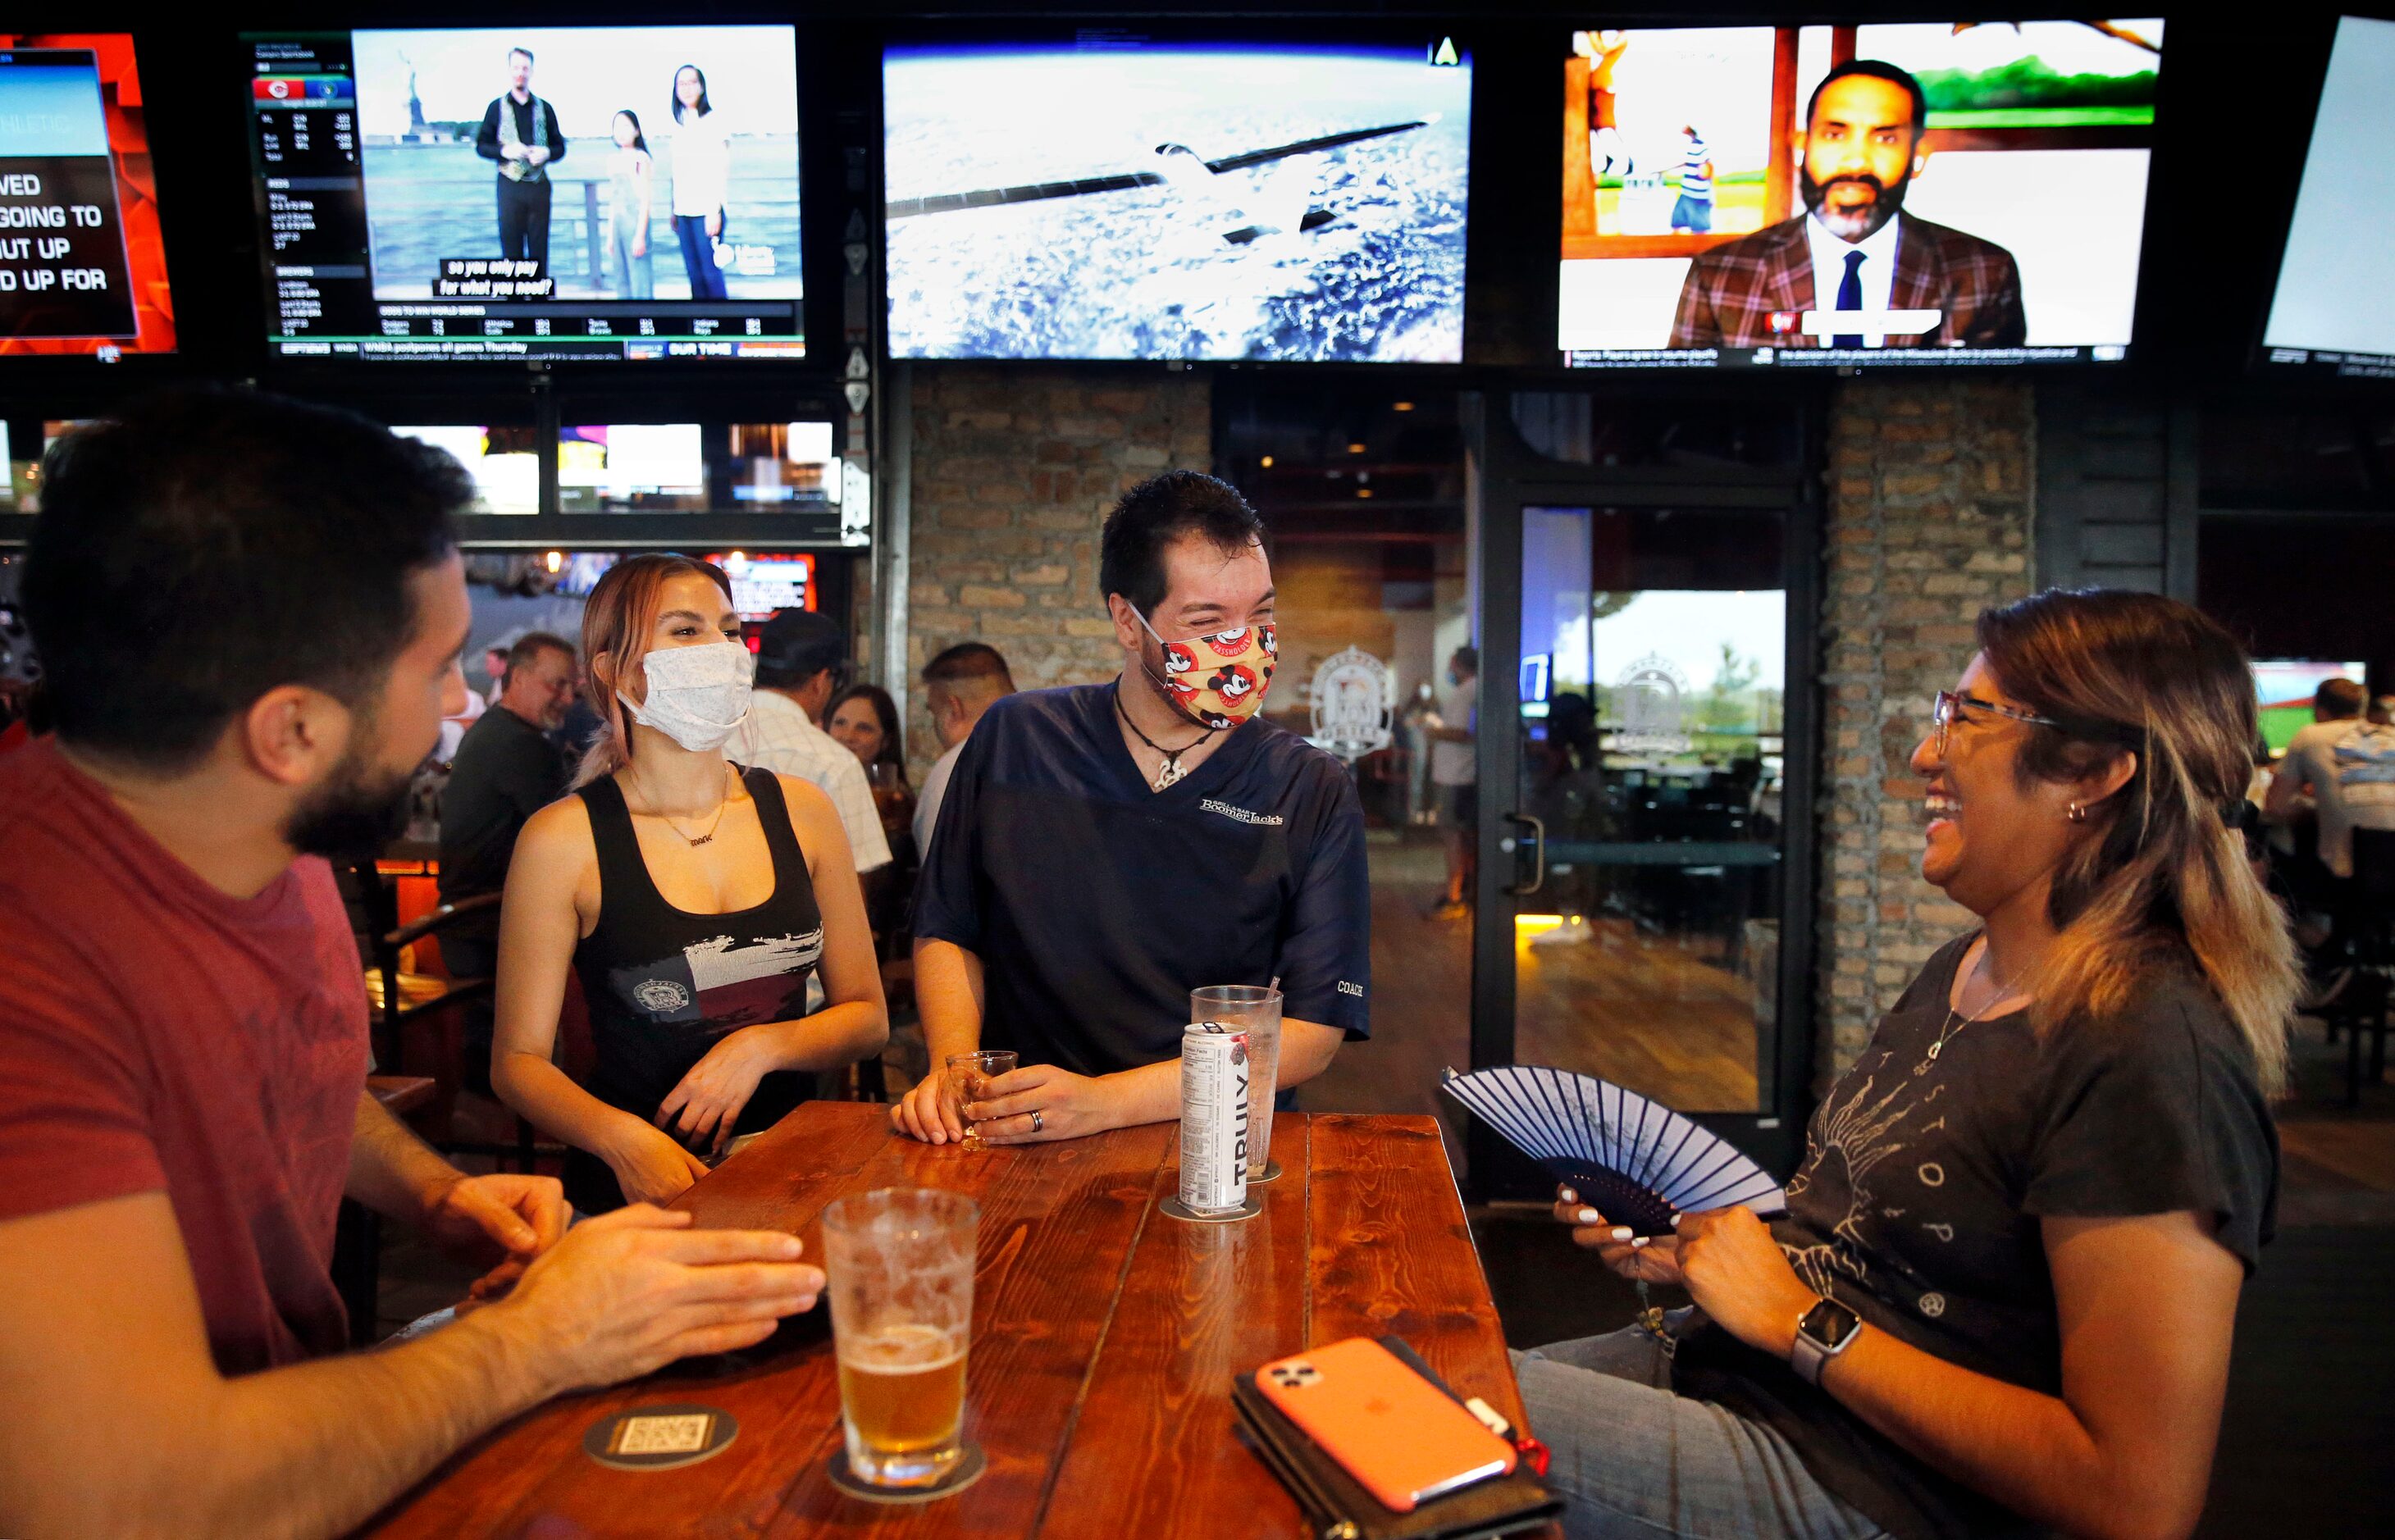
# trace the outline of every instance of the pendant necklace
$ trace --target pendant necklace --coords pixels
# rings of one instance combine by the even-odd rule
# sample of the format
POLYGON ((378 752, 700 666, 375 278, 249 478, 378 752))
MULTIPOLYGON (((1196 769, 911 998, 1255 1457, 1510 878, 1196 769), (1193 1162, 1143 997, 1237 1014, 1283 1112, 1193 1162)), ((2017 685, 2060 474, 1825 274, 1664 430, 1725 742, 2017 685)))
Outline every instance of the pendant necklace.
POLYGON ((1207 728, 1198 740, 1176 749, 1167 749, 1145 735, 1131 719, 1122 705, 1118 688, 1115 702, 1118 717, 1141 742, 1163 757, 1163 763, 1155 779, 1153 789, 1159 792, 1170 787, 1184 777, 1185 773, 1180 763, 1181 756, 1209 740, 1218 729, 1207 728))
MULTIPOLYGON (((666 823, 670 830, 685 839, 687 845, 694 849, 710 843, 714 838, 730 800, 730 793, 727 787, 706 834, 695 836, 684 832, 675 822, 672 816, 660 810, 654 814, 666 823)), ((648 796, 643 787, 643 796, 648 796)))
MULTIPOLYGON (((1978 1011, 1965 1018, 1951 1006, 1938 1038, 1927 1050, 1927 1059, 1933 1061, 1937 1060, 1947 1041, 1966 1027, 1981 1020, 1997 1006, 2011 998, 2014 992, 2012 984, 1996 979, 1999 987, 1996 995, 1978 1011)), ((1975 971, 1985 970, 1984 951, 1981 963, 1975 971)))

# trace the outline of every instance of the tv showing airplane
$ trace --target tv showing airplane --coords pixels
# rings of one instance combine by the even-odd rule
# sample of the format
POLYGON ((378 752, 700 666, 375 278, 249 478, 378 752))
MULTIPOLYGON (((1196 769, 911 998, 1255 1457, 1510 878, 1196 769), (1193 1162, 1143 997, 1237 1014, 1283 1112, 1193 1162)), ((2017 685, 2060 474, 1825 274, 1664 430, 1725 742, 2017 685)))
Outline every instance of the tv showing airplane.
POLYGON ((897 357, 1413 362, 1461 360, 1470 100, 1470 56, 1443 37, 1416 46, 1170 43, 1109 37, 1049 46, 1024 43, 893 45, 885 51, 885 202, 891 348, 897 357))

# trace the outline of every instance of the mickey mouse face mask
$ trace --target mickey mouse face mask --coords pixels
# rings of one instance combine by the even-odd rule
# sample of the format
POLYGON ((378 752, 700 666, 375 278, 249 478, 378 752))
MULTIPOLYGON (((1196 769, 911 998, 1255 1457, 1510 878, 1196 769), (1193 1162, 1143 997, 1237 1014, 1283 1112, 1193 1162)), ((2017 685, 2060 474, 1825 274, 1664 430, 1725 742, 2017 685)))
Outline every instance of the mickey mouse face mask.
POLYGON ((1277 654, 1277 627, 1267 623, 1171 641, 1164 640, 1135 606, 1132 612, 1162 648, 1166 674, 1160 678, 1149 668, 1149 677, 1190 720, 1216 731, 1236 728, 1259 711, 1273 674, 1277 654))

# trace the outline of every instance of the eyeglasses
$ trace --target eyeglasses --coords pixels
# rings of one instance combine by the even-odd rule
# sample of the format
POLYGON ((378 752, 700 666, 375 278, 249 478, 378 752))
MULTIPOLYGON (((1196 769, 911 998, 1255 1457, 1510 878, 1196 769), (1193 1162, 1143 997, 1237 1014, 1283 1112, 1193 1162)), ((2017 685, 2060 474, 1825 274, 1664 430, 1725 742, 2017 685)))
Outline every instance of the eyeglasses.
POLYGON ((1971 695, 1952 691, 1940 691, 1936 694, 1931 716, 1934 749, 1938 757, 1943 758, 1947 750, 1951 729, 1965 708, 1976 709, 2018 722, 2060 730, 2066 725, 2057 719, 2013 708, 1971 695))

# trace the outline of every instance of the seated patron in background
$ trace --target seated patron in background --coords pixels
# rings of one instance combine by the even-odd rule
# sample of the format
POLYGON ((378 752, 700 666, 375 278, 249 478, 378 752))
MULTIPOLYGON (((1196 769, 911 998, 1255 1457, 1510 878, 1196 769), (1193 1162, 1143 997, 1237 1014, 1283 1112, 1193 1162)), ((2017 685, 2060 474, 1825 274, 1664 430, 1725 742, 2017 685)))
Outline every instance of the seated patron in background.
POLYGON ((2295 732, 2268 793, 2264 814, 2273 823, 2293 823, 2308 812, 2316 819, 2317 833, 2312 850, 2300 852, 2308 878, 2296 884, 2297 897, 2331 907, 2339 886, 2353 875, 2353 831, 2360 829, 2395 829, 2395 729, 2365 719, 2367 694, 2362 683, 2338 677, 2323 681, 2316 690, 2312 722, 2295 732))
POLYGON ((1918 82, 1905 70, 1878 60, 1852 60, 1831 69, 1809 100, 1805 128, 1793 135, 1805 213, 1696 256, 1684 282, 1669 345, 1674 348, 1942 347, 2018 348, 2028 340, 2018 268, 2011 253, 1991 242, 1900 212, 1909 184, 1925 169, 1926 99, 1918 82), (1939 311, 1938 325, 1917 336, 1869 332, 1863 325, 1820 336, 1775 328, 1774 318, 1809 311, 1885 312, 1893 309, 1939 311))
POLYGON ((0 761, 0 1388, 30 1407, 0 1442, 0 1535, 324 1536, 349 1532, 480 1432, 551 1395, 641 1375, 681 1356, 752 1346, 823 1283, 787 1234, 688 1231, 689 1218, 642 1207, 565 1231, 567 1211, 550 1178, 460 1175, 366 1096, 367 1007, 360 964, 324 852, 386 836, 444 715, 457 705, 469 607, 449 520, 474 494, 456 461, 358 417, 260 395, 162 397, 67 437, 49 454, 23 593, 58 731, 0 761), (329 1264, 344 1194, 501 1264, 475 1291, 498 1299, 415 1340, 354 1356, 329 1264))
POLYGON ((650 554, 620 561, 595 586, 586 607, 582 643, 595 702, 608 724, 579 772, 579 791, 536 814, 519 838, 502 907, 493 1084, 509 1106, 568 1146, 566 1194, 585 1213, 670 1199, 688 1188, 737 1136, 771 1126, 810 1093, 808 1072, 839 1069, 880 1051, 887 1036, 883 996, 846 832, 829 800, 810 782, 728 762, 723 744, 750 710, 753 664, 724 574, 689 557, 650 554), (597 1056, 589 1086, 576 1085, 552 1060, 569 967, 579 976, 597 1056), (827 1006, 807 1015, 808 979, 820 967, 827 1006))
POLYGON ((1549 1481, 1569 1495, 1569 1535, 1706 1536, 2188 1535, 2203 1510, 2224 1396, 2238 1295, 2273 1226, 2279 1145, 2265 1099, 2283 1085, 2295 977, 2284 917, 2252 873, 2238 829, 2257 717, 2247 660, 2225 630, 2190 607, 2151 595, 2094 590, 2044 593, 1979 617, 1978 652, 1912 757, 1926 786, 1924 875, 1982 922, 1931 958, 1815 1112, 1785 1218, 1767 1225, 1743 1207, 1682 1216, 1674 1237, 1636 1238, 1562 1190, 1555 1217, 1625 1277, 1686 1286, 1695 1308, 1648 1327, 1540 1349, 1516 1360, 1530 1423, 1555 1451, 1549 1481))
MULTIPOLYGON (((516 836, 527 820, 566 790, 566 767, 549 734, 562 723, 577 674, 572 643, 547 632, 530 632, 514 643, 506 657, 491 706, 465 731, 442 796, 439 893, 443 904, 502 891, 516 836)), ((486 910, 453 922, 440 932, 442 961, 452 979, 488 978, 494 974, 498 925, 496 910, 486 910)), ((487 1094, 493 1017, 488 998, 478 998, 466 1007, 464 1077, 470 1087, 487 1094)))
POLYGON ((849 686, 832 700, 826 723, 830 736, 852 753, 866 770, 876 806, 895 857, 897 839, 908 836, 915 799, 907 782, 902 732, 895 704, 887 691, 876 684, 861 683, 849 686))
POLYGON ((990 704, 1016 691, 1004 657, 995 648, 977 641, 952 645, 933 658, 922 671, 927 707, 943 751, 927 771, 915 813, 913 829, 919 858, 928 854, 932 836, 949 781, 967 738, 990 704))
POLYGON ((862 683, 850 686, 832 700, 826 717, 829 735, 855 757, 867 774, 869 789, 893 859, 864 878, 868 915, 883 956, 889 957, 888 943, 904 928, 920 852, 910 834, 916 801, 907 782, 901 728, 894 702, 879 685, 862 683))
POLYGON ((820 726, 849 664, 847 643, 838 625, 827 617, 803 610, 785 610, 774 614, 761 630, 752 712, 729 743, 726 753, 736 763, 756 766, 810 782, 827 794, 843 823, 857 873, 869 873, 893 860, 863 765, 820 726))
MULTIPOLYGON (((1369 1034, 1370 903, 1361 806, 1343 763, 1256 715, 1275 666, 1274 593, 1261 520, 1233 488, 1207 475, 1176 469, 1137 485, 1111 511, 1102 535, 1100 581, 1125 664, 1116 682, 1015 694, 988 707, 959 758, 918 888, 914 922, 917 994, 934 1071, 950 1055, 984 1047, 1017 1050, 1024 1066, 992 1083, 990 1099, 968 1110, 991 1143, 1065 1139, 1180 1115, 1179 1052, 1194 987, 1278 982, 1285 1003, 1278 1084, 1295 1086, 1327 1068, 1343 1038, 1369 1034)), ((900 1130, 937 1143, 963 1135, 934 1073, 892 1109, 900 1130)))

